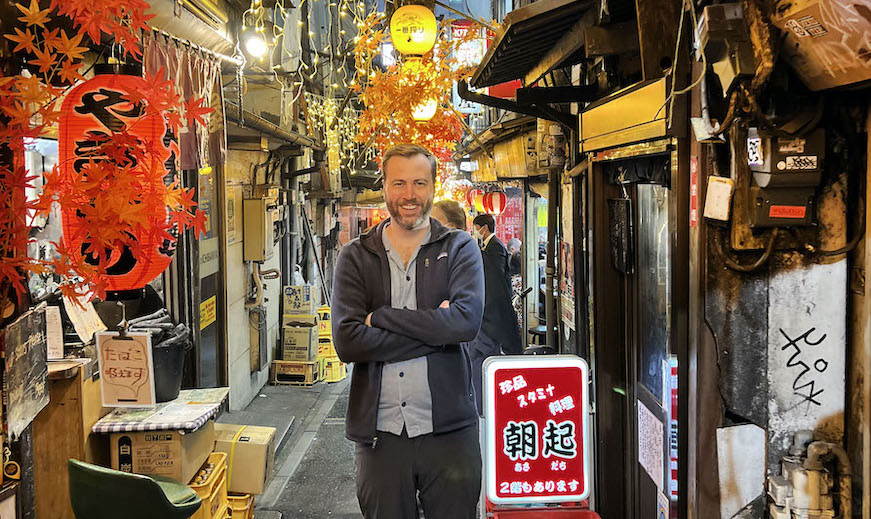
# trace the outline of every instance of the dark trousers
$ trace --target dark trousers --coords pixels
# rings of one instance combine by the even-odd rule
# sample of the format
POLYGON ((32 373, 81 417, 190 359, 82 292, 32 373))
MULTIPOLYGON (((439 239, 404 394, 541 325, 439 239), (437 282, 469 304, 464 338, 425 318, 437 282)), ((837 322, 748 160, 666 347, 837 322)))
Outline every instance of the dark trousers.
POLYGON ((471 365, 472 381, 474 389, 478 414, 483 417, 483 401, 482 403, 483 390, 482 386, 483 380, 482 365, 486 357, 500 355, 501 351, 499 345, 481 331, 472 342, 467 343, 467 346, 471 365))
POLYGON ((418 519, 417 493, 426 519, 475 519, 481 484, 481 457, 477 425, 473 425, 453 432, 442 434, 428 434, 409 439, 404 430, 401 436, 379 431, 376 448, 358 443, 356 450, 356 475, 357 497, 365 519, 418 519))

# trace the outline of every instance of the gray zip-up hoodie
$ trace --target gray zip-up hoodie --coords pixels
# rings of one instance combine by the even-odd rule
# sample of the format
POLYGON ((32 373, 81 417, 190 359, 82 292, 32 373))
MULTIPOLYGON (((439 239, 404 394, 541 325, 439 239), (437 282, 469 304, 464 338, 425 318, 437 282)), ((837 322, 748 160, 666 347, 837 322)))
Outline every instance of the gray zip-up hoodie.
POLYGON ((354 442, 377 444, 376 424, 383 364, 426 356, 431 393, 434 434, 449 432, 476 423, 477 415, 471 382, 471 371, 467 355, 460 343, 473 340, 480 329, 484 303, 484 277, 480 250, 469 234, 447 229, 431 218, 431 239, 422 245, 417 258, 416 273, 417 311, 391 308, 391 287, 389 265, 381 234, 390 220, 384 222, 342 248, 335 267, 332 297, 332 330, 335 348, 341 360, 354 363, 349 402, 346 418, 346 436, 354 442), (448 309, 438 308, 445 299, 451 301, 448 309), (366 326, 365 320, 370 311, 372 327, 366 326))

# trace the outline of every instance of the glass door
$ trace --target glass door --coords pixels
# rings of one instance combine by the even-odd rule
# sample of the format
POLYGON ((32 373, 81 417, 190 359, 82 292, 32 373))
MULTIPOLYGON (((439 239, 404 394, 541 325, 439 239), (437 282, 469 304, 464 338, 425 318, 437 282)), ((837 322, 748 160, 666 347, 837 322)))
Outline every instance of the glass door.
POLYGON ((672 364, 676 365, 675 357, 670 355, 671 333, 671 261, 669 203, 670 192, 667 187, 655 184, 637 184, 635 188, 636 208, 636 275, 630 281, 630 290, 634 295, 634 310, 631 322, 633 340, 632 355, 630 362, 634 363, 634 380, 636 415, 637 454, 636 479, 637 483, 636 516, 641 519, 666 517, 670 516, 670 451, 668 443, 672 409, 672 364))

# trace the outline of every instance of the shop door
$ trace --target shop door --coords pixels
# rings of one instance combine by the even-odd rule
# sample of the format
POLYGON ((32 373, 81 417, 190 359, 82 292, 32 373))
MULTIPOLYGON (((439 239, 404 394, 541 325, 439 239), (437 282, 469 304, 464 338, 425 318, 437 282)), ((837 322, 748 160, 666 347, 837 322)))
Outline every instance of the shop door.
POLYGON ((675 243, 686 222, 680 218, 685 196, 683 189, 673 189, 677 179, 676 153, 660 153, 654 157, 638 158, 632 155, 595 163, 588 178, 591 231, 591 311, 592 337, 590 359, 595 404, 596 468, 595 507, 603 519, 659 519, 678 518, 677 464, 679 459, 677 393, 678 355, 685 325, 680 316, 679 296, 685 292, 680 251, 675 243))
POLYGON ((220 242, 223 238, 222 231, 223 214, 218 196, 218 186, 222 186, 221 177, 221 168, 208 167, 198 170, 198 208, 205 212, 207 219, 205 235, 201 236, 198 241, 199 334, 197 362, 197 387, 215 387, 226 382, 226 357, 224 344, 225 326, 223 297, 224 289, 220 242))
POLYGON ((672 368, 676 368, 676 357, 670 355, 672 311, 671 284, 671 261, 669 205, 670 192, 666 186, 652 184, 637 184, 634 188, 635 243, 636 257, 634 275, 626 277, 629 299, 626 310, 629 341, 629 373, 632 383, 634 410, 628 419, 634 430, 634 449, 636 456, 634 471, 636 495, 634 516, 639 519, 669 518, 671 481, 669 438, 672 408, 672 368))

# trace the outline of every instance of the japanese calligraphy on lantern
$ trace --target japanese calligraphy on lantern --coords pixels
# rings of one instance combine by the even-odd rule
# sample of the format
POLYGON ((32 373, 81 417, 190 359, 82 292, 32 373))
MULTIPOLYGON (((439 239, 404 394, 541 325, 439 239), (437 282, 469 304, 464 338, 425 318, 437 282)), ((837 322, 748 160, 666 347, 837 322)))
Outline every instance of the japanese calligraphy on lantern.
POLYGON ((587 392, 588 369, 584 360, 574 356, 531 357, 527 356, 490 357, 484 364, 485 410, 486 491, 488 500, 495 504, 553 503, 581 501, 589 495, 589 462, 587 434, 588 397, 587 392))
POLYGON ((149 333, 129 333, 124 337, 118 337, 117 332, 97 333, 97 348, 101 378, 102 401, 104 407, 149 407, 156 404, 156 400, 153 373, 151 337, 149 333))
MULTIPOLYGON (((105 163, 114 164, 114 169, 123 170, 129 182, 141 183, 142 192, 150 192, 151 186, 160 183, 167 185, 174 183, 178 148, 171 127, 167 125, 162 114, 149 112, 144 101, 131 101, 142 97, 138 94, 150 90, 147 81, 140 76, 115 74, 98 74, 93 78, 78 84, 65 96, 58 125, 59 166, 66 176, 82 175, 82 181, 93 181, 89 174, 98 178, 106 172, 98 166, 105 163), (116 143, 122 137, 128 145, 122 150, 116 143)), ((66 246, 90 265, 99 264, 101 255, 108 254, 105 264, 107 289, 115 291, 141 288, 164 271, 171 261, 176 247, 177 224, 170 225, 169 215, 156 221, 140 222, 131 226, 130 234, 139 246, 134 248, 128 246, 96 252, 93 248, 96 238, 82 207, 90 204, 80 201, 62 208, 62 227, 66 246)))

